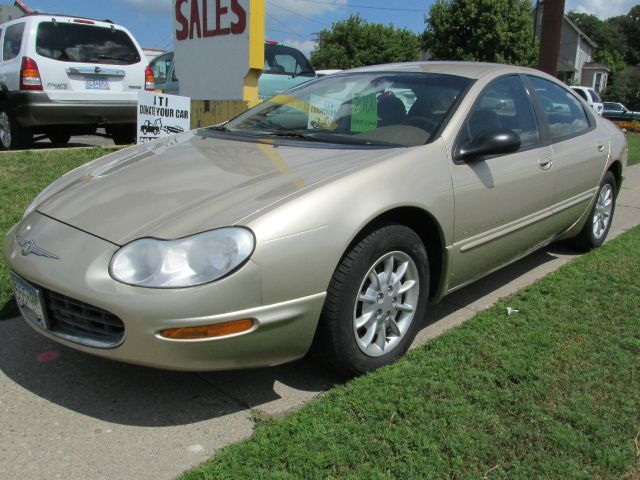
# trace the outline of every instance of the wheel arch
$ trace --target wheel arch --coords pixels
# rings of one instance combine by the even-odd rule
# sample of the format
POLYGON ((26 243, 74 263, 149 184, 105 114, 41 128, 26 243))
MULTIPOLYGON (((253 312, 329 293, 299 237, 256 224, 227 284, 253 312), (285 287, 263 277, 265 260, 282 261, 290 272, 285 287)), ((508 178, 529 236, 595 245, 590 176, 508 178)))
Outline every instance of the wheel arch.
POLYGON ((430 279, 429 298, 433 298, 439 290, 444 277, 446 260, 446 256, 444 237, 440 224, 429 212, 420 208, 406 206, 408 207, 399 207, 386 211, 371 219, 354 237, 342 254, 341 259, 345 257, 360 240, 381 226, 393 224, 404 225, 416 232, 425 246, 428 255, 430 279))
POLYGON ((620 191, 620 187, 623 179, 622 172, 622 164, 620 160, 616 160, 610 165, 608 169, 613 175, 615 179, 616 183, 616 196, 620 191))

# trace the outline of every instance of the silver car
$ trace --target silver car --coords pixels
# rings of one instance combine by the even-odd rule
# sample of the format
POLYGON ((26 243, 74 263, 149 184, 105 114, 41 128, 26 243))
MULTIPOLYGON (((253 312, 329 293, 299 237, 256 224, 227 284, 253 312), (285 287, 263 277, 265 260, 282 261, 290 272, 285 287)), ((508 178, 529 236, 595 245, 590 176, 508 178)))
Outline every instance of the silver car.
POLYGON ((411 63, 362 68, 312 81, 272 98, 223 125, 191 131, 108 155, 71 171, 44 190, 6 236, 3 253, 12 270, 18 304, 27 323, 52 340, 89 353, 136 364, 183 370, 214 370, 273 365, 303 357, 311 348, 337 370, 354 375, 386 365, 404 354, 422 325, 429 304, 548 243, 567 238, 584 250, 602 245, 610 227, 627 153, 624 135, 611 123, 600 118, 565 85, 539 71, 503 65, 471 63, 411 63))

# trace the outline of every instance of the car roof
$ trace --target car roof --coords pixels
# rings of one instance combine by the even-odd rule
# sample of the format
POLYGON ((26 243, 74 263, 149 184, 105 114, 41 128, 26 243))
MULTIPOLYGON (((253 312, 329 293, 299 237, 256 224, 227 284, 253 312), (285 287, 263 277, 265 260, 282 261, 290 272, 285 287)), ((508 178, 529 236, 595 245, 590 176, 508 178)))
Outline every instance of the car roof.
POLYGON ((347 71, 350 72, 376 72, 383 71, 406 72, 436 73, 451 74, 469 78, 479 78, 487 74, 496 72, 513 73, 533 73, 547 77, 549 76, 540 71, 524 67, 494 63, 476 62, 434 61, 423 61, 421 62, 410 62, 368 66, 347 71))

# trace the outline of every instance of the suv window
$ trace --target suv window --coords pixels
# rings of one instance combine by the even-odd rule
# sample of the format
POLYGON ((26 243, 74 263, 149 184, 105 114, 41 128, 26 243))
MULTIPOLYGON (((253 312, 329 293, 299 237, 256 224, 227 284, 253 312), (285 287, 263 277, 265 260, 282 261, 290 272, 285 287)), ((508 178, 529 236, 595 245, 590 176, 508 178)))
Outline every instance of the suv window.
POLYGON ((19 23, 7 27, 5 34, 3 45, 3 60, 6 61, 17 57, 21 48, 23 34, 25 27, 25 23, 19 23))
MULTIPOLYGON (((534 76, 527 76, 537 94, 542 104, 545 115, 549 125, 550 136, 552 141, 557 141, 574 136, 587 131, 589 128, 589 122, 588 117, 582 105, 571 93, 560 86, 550 81, 534 76)), ((582 93, 578 90, 573 90, 580 93, 582 93)))
POLYGON ((265 48, 264 69, 262 73, 290 75, 306 74, 310 75, 314 75, 313 69, 308 61, 301 52, 293 48, 281 45, 269 44, 265 44, 265 48))
POLYGON ((593 102, 600 103, 602 103, 602 101, 600 97, 597 92, 593 89, 588 89, 588 90, 591 96, 593 102))
POLYGON ((538 145, 540 141, 539 129, 532 102, 519 76, 508 76, 496 80, 487 87, 476 102, 468 118, 461 141, 466 142, 472 141, 481 133, 486 130, 504 128, 511 130, 519 135, 521 140, 521 148, 525 148, 538 145))
POLYGON ((130 65, 140 62, 140 56, 136 47, 127 33, 121 30, 90 25, 55 22, 41 22, 38 27, 36 42, 36 51, 39 55, 59 61, 104 64, 130 65))
POLYGON ((579 89, 573 89, 573 91, 577 93, 580 96, 586 101, 588 102, 590 101, 586 94, 583 90, 579 89))

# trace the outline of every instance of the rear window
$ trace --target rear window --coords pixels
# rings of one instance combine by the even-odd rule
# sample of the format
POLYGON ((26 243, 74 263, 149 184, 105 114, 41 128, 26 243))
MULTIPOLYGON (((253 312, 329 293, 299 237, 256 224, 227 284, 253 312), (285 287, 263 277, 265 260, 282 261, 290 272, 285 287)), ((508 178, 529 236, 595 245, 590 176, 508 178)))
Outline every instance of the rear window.
POLYGON ((36 52, 41 56, 65 62, 128 65, 140 62, 140 56, 136 47, 127 33, 121 30, 97 26, 56 22, 42 22, 38 27, 36 42, 36 52))

